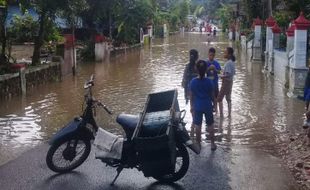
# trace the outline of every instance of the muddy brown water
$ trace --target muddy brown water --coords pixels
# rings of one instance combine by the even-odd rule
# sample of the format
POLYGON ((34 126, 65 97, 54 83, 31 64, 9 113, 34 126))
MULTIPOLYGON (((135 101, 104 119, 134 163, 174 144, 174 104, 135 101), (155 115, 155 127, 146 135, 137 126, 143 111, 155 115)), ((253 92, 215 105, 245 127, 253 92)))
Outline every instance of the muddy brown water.
MULTIPOLYGON (((96 77, 94 91, 95 97, 103 101, 115 114, 111 117, 99 110, 97 111, 98 124, 112 132, 121 134, 122 130, 115 122, 116 115, 123 112, 137 114, 142 111, 148 93, 156 92, 164 90, 178 89, 180 107, 189 110, 189 105, 185 105, 183 90, 181 84, 184 67, 188 60, 188 52, 191 48, 195 48, 199 51, 201 59, 207 59, 207 49, 212 46, 217 49, 216 58, 224 65, 223 52, 226 46, 234 46, 223 37, 215 38, 208 45, 206 35, 197 33, 182 34, 163 39, 156 39, 150 47, 146 47, 123 54, 101 63, 82 63, 79 67, 78 75, 74 77, 70 76, 64 77, 62 82, 49 84, 40 86, 28 92, 26 97, 15 97, 10 100, 0 100, 0 165, 16 157, 26 150, 48 140, 52 134, 62 127, 75 116, 81 114, 84 91, 83 84, 93 72, 96 77)), ((235 47, 237 58, 236 71, 232 97, 233 105, 232 119, 225 118, 221 120, 216 116, 216 122, 219 127, 217 135, 219 143, 223 146, 237 144, 254 146, 273 153, 279 143, 288 140, 289 133, 300 131, 300 126, 302 122, 304 105, 302 101, 286 97, 287 90, 273 77, 262 73, 262 63, 250 63, 247 56, 235 47)), ((188 113, 185 120, 191 123, 191 117, 188 113)), ((191 129, 188 123, 187 128, 191 129)))

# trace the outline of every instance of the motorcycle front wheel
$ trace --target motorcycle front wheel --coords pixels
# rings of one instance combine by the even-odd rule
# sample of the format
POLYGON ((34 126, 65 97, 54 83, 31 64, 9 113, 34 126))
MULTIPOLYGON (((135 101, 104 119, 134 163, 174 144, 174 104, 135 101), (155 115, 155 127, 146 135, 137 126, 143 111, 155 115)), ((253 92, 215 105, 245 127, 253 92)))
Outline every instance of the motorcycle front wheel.
POLYGON ((48 151, 46 158, 46 162, 48 167, 53 171, 59 173, 65 173, 73 170, 79 166, 86 160, 90 153, 91 148, 91 144, 89 140, 74 139, 70 138, 68 139, 62 139, 52 145, 48 151))
POLYGON ((186 148, 183 144, 177 144, 176 149, 176 167, 174 173, 169 174, 160 176, 154 176, 152 177, 161 182, 168 183, 176 182, 177 181, 184 177, 189 167, 189 156, 188 152, 186 148))

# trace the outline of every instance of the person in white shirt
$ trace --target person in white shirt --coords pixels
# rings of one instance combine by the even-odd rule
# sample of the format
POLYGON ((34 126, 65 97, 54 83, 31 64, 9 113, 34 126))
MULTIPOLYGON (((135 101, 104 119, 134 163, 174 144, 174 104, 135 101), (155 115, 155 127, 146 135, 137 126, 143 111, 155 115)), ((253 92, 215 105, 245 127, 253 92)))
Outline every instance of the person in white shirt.
POLYGON ((224 54, 224 58, 228 60, 227 61, 224 66, 223 73, 222 77, 221 75, 222 83, 222 84, 217 100, 219 104, 220 117, 223 117, 223 99, 225 96, 228 106, 228 117, 231 117, 231 105, 232 107, 231 100, 231 95, 233 83, 233 81, 235 73, 235 60, 234 51, 232 47, 227 47, 224 54))

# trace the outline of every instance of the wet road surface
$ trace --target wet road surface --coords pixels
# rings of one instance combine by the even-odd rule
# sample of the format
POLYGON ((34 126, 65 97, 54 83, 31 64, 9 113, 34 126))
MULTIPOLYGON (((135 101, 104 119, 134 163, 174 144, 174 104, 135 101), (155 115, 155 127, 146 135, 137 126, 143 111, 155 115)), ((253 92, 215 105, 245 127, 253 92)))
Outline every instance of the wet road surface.
MULTIPOLYGON (((1 101, 0 112, 0 164, 3 164, 23 154, 23 152, 43 143, 55 132, 75 116, 81 114, 81 107, 84 93, 82 87, 91 74, 95 72, 96 82, 94 94, 96 98, 101 100, 113 110, 114 116, 110 117, 102 112, 97 113, 99 124, 111 132, 122 134, 121 128, 114 121, 117 114, 123 112, 136 114, 141 112, 148 93, 177 88, 179 93, 178 99, 181 107, 189 110, 189 105, 185 105, 183 90, 180 85, 184 68, 188 60, 188 51, 192 48, 196 48, 200 53, 200 58, 206 59, 208 48, 212 46, 217 49, 216 58, 224 65, 223 52, 225 47, 234 45, 222 38, 215 39, 208 45, 205 34, 185 34, 170 37, 165 39, 156 39, 151 47, 145 47, 140 50, 131 51, 124 55, 120 55, 103 63, 85 63, 80 65, 78 77, 65 77, 62 82, 45 85, 29 91, 27 97, 16 97, 8 101, 1 101)), ((256 189, 291 189, 292 180, 288 172, 280 165, 281 161, 269 155, 276 155, 277 145, 288 139, 288 132, 300 131, 301 119, 303 115, 303 102, 286 97, 286 91, 278 81, 271 76, 262 74, 262 64, 248 62, 248 57, 235 47, 237 59, 236 69, 237 69, 232 96, 233 111, 231 119, 225 118, 221 120, 216 115, 218 150, 214 155, 213 161, 208 147, 206 153, 199 156, 192 156, 190 171, 186 178, 181 181, 181 188, 190 189, 192 183, 199 189, 232 189, 256 189), (215 177, 209 172, 210 168, 214 168, 215 177), (198 176, 201 181, 197 185, 195 181, 198 176), (272 171, 265 171, 269 168, 273 168, 272 171)), ((98 161, 90 161, 81 167, 81 172, 70 174, 66 178, 51 177, 52 173, 47 170, 44 161, 44 157, 47 150, 44 144, 39 150, 32 150, 37 159, 31 160, 32 154, 28 152, 19 159, 28 161, 27 167, 23 168, 22 164, 18 160, 5 165, 0 168, 1 176, 5 176, 6 172, 16 174, 15 164, 19 165, 22 172, 25 176, 16 175, 17 178, 22 178, 20 184, 27 184, 36 189, 38 184, 47 182, 55 185, 64 184, 67 180, 70 186, 79 181, 85 187, 93 183, 97 184, 93 189, 107 187, 110 178, 100 173, 98 161), (28 164, 31 170, 26 175, 28 164), (91 168, 97 168, 93 174, 91 168), (41 170, 36 173, 36 168, 41 170)), ((126 179, 122 188, 128 187, 145 188, 155 181, 145 179, 135 170, 130 171, 135 180, 129 184, 130 179, 123 175, 126 179)), ((190 114, 187 114, 186 121, 191 122, 190 114)), ((74 185, 67 189, 73 189, 74 185)), ((224 111, 226 107, 224 102, 224 111)))
POLYGON ((0 167, 0 179, 1 189, 6 190, 54 190, 58 189, 73 190, 133 190, 139 189, 146 190, 184 190, 186 189, 209 190, 294 190, 295 185, 294 181, 287 170, 280 163, 278 159, 260 150, 250 149, 245 146, 220 147, 216 152, 211 152, 209 144, 203 144, 203 149, 199 156, 191 154, 190 159, 190 166, 187 175, 175 184, 161 184, 150 178, 145 178, 142 173, 134 169, 126 169, 122 172, 115 185, 111 187, 110 184, 116 174, 116 170, 110 167, 106 167, 101 161, 94 159, 94 154, 90 155, 87 161, 73 172, 62 175, 58 175, 50 171, 45 164, 45 153, 48 147, 47 145, 40 146, 24 154, 20 157, 0 167))

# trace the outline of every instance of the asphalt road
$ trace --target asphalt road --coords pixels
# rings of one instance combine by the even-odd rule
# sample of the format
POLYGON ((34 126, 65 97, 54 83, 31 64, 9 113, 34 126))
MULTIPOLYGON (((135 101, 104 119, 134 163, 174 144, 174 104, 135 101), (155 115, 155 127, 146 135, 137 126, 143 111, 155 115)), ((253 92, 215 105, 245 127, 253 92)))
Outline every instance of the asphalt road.
POLYGON ((231 189, 242 190, 293 190, 295 186, 294 180, 291 175, 285 167, 283 167, 280 160, 268 154, 261 151, 243 146, 237 146, 229 147, 219 146, 217 152, 211 153, 209 144, 204 144, 203 149, 200 155, 191 154, 189 171, 185 177, 173 185, 161 184, 150 178, 144 178, 143 173, 133 169, 125 169, 121 174, 113 187, 109 185, 116 173, 114 168, 107 167, 101 161, 94 158, 94 149, 85 163, 74 171, 74 172, 62 175, 58 175, 49 170, 45 163, 45 156, 49 145, 44 144, 25 153, 15 160, 11 161, 0 167, 0 190, 29 190, 33 189, 44 190, 106 190, 134 189, 157 190, 163 189, 164 190, 182 190, 186 189, 207 190, 227 190, 231 189))

